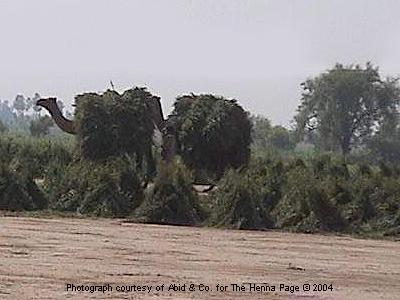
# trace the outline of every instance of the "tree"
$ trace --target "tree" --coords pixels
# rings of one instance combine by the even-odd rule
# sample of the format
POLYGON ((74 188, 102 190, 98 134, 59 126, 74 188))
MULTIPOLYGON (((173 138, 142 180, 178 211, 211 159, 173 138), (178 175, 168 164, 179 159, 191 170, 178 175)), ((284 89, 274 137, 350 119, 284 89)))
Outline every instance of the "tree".
POLYGON ((7 126, 3 124, 3 123, 0 119, 0 133, 2 133, 8 130, 7 126))
POLYGON ((49 132, 50 127, 54 126, 54 124, 52 118, 48 116, 44 116, 32 121, 31 121, 29 129, 32 136, 37 137, 44 136, 50 133, 49 132))
POLYGON ((308 131, 316 130, 317 134, 318 145, 325 150, 333 150, 340 149, 344 155, 348 154, 353 147, 364 143, 384 121, 388 117, 396 111, 400 96, 397 79, 390 79, 382 80, 377 67, 367 62, 365 68, 355 65, 345 66, 338 64, 332 69, 314 78, 302 83, 303 90, 302 99, 295 119, 297 126, 297 132, 301 135, 308 131))
POLYGON ((15 99, 13 104, 13 108, 17 111, 18 115, 22 115, 26 108, 26 106, 25 97, 22 95, 17 95, 15 99))
POLYGON ((177 137, 178 151, 187 165, 196 170, 198 174, 205 171, 208 174, 220 176, 228 167, 237 168, 247 163, 250 155, 251 129, 251 123, 247 112, 238 104, 236 100, 228 100, 222 97, 217 97, 213 95, 196 95, 192 94, 178 97, 174 105, 174 111, 168 120, 175 120, 177 137))
POLYGON ((29 111, 35 104, 33 102, 32 98, 28 97, 27 97, 25 101, 25 111, 29 113, 29 111))
POLYGON ((32 100, 35 104, 38 100, 42 99, 41 98, 40 94, 36 92, 33 97, 32 100))
POLYGON ((271 144, 276 148, 284 150, 289 150, 293 148, 294 148, 294 144, 292 140, 291 133, 289 130, 282 126, 278 125, 278 126, 273 127, 271 131, 270 140, 271 144))
POLYGON ((252 137, 253 143, 256 148, 261 149, 276 148, 280 150, 289 150, 293 148, 295 144, 294 144, 292 136, 292 132, 280 125, 272 126, 270 120, 266 118, 259 116, 253 116, 252 119, 253 126, 252 127, 252 137))
POLYGON ((369 140, 367 144, 367 148, 371 151, 372 157, 375 161, 377 160, 382 162, 393 163, 400 163, 400 119, 398 115, 393 114, 392 116, 386 117, 383 123, 379 129, 373 137, 369 140))
POLYGON ((317 130, 319 146, 327 150, 333 150, 340 149, 344 155, 350 152, 351 148, 358 144, 364 143, 384 121, 388 117, 396 112, 400 98, 400 94, 397 79, 391 79, 381 80, 378 69, 368 62, 364 69, 358 65, 345 66, 338 64, 332 69, 314 78, 302 83, 303 91, 301 103, 298 109, 298 113, 295 117, 298 133, 302 134, 308 130, 317 130))
POLYGON ((376 160, 392 163, 400 163, 400 129, 395 136, 388 136, 379 134, 373 137, 368 143, 368 147, 372 153, 372 157, 376 160))
POLYGON ((271 121, 267 118, 260 116, 252 116, 251 120, 253 125, 252 128, 252 139, 254 146, 261 148, 266 148, 270 146, 270 141, 269 139, 272 129, 271 121))
POLYGON ((57 104, 61 112, 63 113, 65 106, 63 101, 61 100, 57 100, 57 104))

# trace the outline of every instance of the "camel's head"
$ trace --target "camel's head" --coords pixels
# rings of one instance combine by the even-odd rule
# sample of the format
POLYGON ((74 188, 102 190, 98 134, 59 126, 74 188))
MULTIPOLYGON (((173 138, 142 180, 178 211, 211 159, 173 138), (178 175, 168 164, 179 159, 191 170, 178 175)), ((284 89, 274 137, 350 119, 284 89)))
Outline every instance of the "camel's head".
POLYGON ((46 109, 51 111, 53 109, 57 106, 57 99, 53 97, 49 98, 45 98, 39 99, 36 103, 36 105, 40 106, 46 109))

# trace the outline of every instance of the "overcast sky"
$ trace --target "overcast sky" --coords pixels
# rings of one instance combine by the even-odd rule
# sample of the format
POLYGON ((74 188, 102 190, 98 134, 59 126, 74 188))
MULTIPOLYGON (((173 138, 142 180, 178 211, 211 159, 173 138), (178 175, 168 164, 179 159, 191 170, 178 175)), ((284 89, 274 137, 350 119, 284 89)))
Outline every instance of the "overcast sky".
POLYGON ((238 100, 248 111, 267 116, 276 124, 288 125, 294 114, 300 98, 299 86, 302 81, 333 66, 335 62, 363 64, 369 60, 378 65, 383 75, 400 75, 400 1, 364 0, 325 1, 321 0, 275 1, 249 0, 245 1, 225 0, 158 0, 106 0, 0 0, 0 100, 13 100, 18 92, 30 97, 35 91, 44 96, 56 96, 68 103, 72 102, 75 94, 91 91, 102 91, 108 88, 110 79, 119 91, 138 85, 145 85, 154 93, 161 96, 165 112, 169 112, 176 96, 186 93, 213 93, 238 100))

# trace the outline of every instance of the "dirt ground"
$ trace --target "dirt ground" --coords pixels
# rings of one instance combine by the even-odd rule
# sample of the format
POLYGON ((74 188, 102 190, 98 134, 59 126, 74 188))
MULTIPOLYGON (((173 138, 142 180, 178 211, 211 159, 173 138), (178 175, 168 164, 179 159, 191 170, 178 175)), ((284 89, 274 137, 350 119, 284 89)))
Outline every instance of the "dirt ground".
POLYGON ((199 299, 395 299, 400 299, 400 243, 392 241, 355 239, 347 237, 295 234, 276 232, 261 232, 134 224, 123 223, 119 220, 102 219, 98 220, 65 218, 49 219, 18 217, 0 217, 0 299, 199 299), (180 286, 181 291, 168 290, 172 285, 180 286), (287 285, 299 291, 284 291, 287 285), (98 289, 100 285, 104 286, 104 292, 98 289), (264 291, 255 291, 256 287, 264 291), (113 291, 106 291, 106 286, 113 291))

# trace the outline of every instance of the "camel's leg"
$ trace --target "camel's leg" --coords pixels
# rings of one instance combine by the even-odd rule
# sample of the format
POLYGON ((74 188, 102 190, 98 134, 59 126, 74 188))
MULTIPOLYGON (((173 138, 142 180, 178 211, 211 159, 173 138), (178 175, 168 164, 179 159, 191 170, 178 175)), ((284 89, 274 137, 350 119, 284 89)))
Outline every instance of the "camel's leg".
POLYGON ((173 159, 176 154, 176 138, 174 134, 164 134, 163 136, 162 155, 163 160, 168 163, 172 162, 173 159))
POLYGON ((145 154, 146 164, 146 175, 152 178, 156 175, 156 163, 153 155, 152 148, 153 147, 148 147, 145 154))

